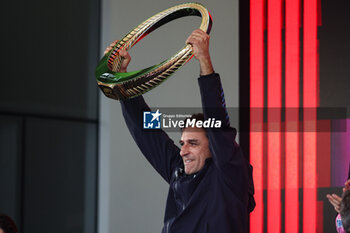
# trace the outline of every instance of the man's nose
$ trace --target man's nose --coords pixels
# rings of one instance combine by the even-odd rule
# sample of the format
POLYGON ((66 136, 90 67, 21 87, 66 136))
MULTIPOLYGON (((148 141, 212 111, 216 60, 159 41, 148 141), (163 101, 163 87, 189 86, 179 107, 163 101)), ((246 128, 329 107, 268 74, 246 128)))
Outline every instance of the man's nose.
POLYGON ((188 154, 188 147, 185 145, 184 144, 181 148, 180 152, 180 156, 182 156, 182 157, 188 154))

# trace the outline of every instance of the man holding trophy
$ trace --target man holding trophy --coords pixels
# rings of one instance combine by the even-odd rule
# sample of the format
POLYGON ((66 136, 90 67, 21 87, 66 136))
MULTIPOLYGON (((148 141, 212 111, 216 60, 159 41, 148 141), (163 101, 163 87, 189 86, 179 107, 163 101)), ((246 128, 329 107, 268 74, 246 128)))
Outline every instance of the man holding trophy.
MULTIPOLYGON (((248 233, 248 218, 255 205, 253 194, 254 190, 250 166, 241 149, 235 141, 236 130, 229 125, 228 116, 223 97, 223 92, 219 75, 214 72, 209 51, 209 35, 201 29, 196 29, 188 38, 186 43, 192 45, 193 53, 200 66, 200 75, 198 79, 203 109, 203 114, 194 114, 191 119, 202 121, 211 118, 219 119, 222 123, 220 129, 189 127, 182 129, 182 135, 180 141, 181 148, 178 148, 163 130, 144 130, 142 126, 143 111, 150 111, 142 96, 121 100, 122 109, 125 120, 131 134, 145 157, 169 185, 169 189, 162 233, 248 233)), ((125 72, 131 59, 127 51, 118 52, 123 58, 119 72, 125 72)), ((115 43, 105 50, 105 53, 109 52, 115 43)))

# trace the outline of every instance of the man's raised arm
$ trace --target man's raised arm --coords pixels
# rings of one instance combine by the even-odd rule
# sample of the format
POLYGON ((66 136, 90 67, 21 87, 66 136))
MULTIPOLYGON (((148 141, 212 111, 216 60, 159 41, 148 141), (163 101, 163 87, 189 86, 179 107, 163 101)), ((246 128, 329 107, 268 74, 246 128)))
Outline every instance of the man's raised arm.
POLYGON ((203 111, 205 119, 214 118, 221 121, 221 129, 217 130, 213 129, 206 129, 208 135, 210 148, 214 163, 223 174, 222 178, 226 181, 228 185, 234 187, 234 191, 239 198, 248 205, 248 210, 251 211, 254 209, 255 203, 253 196, 254 192, 254 187, 252 177, 252 169, 249 163, 243 154, 241 149, 235 141, 236 129, 230 127, 229 119, 225 103, 223 90, 219 75, 214 72, 209 52, 209 41, 210 37, 204 31, 196 30, 191 35, 186 42, 192 44, 194 51, 194 55, 200 64, 200 76, 198 80, 200 89, 203 111))
MULTIPOLYGON (((181 159, 179 155, 179 149, 163 130, 152 130, 148 131, 143 129, 143 111, 152 111, 145 102, 142 96, 139 96, 134 98, 120 101, 125 121, 128 128, 133 138, 145 157, 162 177, 169 183, 171 178, 171 175, 176 166, 181 163, 181 159)), ((126 51, 120 51, 120 54, 123 58, 120 70, 120 72, 127 72, 127 67, 131 60, 130 54, 126 51)), ((118 42, 116 41, 105 50, 105 54, 118 42)))

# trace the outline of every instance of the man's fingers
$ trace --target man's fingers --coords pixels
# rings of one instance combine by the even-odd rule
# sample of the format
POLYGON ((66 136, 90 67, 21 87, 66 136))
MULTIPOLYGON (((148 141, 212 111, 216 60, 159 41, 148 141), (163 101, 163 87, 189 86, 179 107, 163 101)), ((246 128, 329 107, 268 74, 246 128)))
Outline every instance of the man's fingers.
POLYGON ((210 35, 204 34, 206 35, 196 34, 191 34, 189 38, 197 38, 199 40, 204 41, 208 41, 210 37, 208 36, 210 35))
POLYGON ((336 203, 338 202, 333 199, 329 198, 328 199, 329 201, 337 212, 339 213, 340 211, 340 204, 336 203))
MULTIPOLYGON (((130 54, 126 51, 124 50, 120 50, 119 53, 119 55, 123 58, 122 61, 120 69, 120 72, 126 72, 127 67, 131 60, 131 58, 130 54)), ((105 56, 118 42, 118 40, 117 40, 112 43, 105 49, 104 54, 105 56)))
POLYGON ((105 56, 112 48, 113 47, 109 46, 105 49, 104 54, 105 56))
MULTIPOLYGON (((327 194, 326 196, 331 204, 333 205, 335 210, 339 213, 340 211, 340 206, 342 199, 341 197, 335 194, 327 194)), ((343 192, 344 192, 350 189, 350 180, 349 180, 345 182, 345 187, 344 185, 343 192)))
POLYGON ((202 33, 195 32, 191 34, 193 35, 191 36, 194 36, 205 39, 209 39, 210 37, 208 34, 202 31, 201 30, 202 33))
POLYGON ((338 195, 334 194, 330 195, 328 193, 327 197, 330 203, 335 206, 340 206, 341 199, 338 195))
POLYGON ((193 31, 192 34, 194 34, 204 36, 208 36, 208 34, 204 31, 201 29, 197 29, 193 31))
POLYGON ((329 202, 334 206, 338 206, 337 201, 330 197, 328 197, 329 202))
POLYGON ((123 57, 123 58, 119 72, 127 72, 127 68, 129 63, 130 63, 131 59, 131 57, 129 53, 125 50, 121 50, 119 53, 120 56, 123 57))
POLYGON ((330 202, 335 206, 338 207, 340 207, 340 205, 342 198, 335 194, 332 194, 330 199, 329 197, 330 202))
POLYGON ((342 200, 343 199, 339 196, 335 194, 332 194, 332 197, 339 202, 340 205, 340 203, 342 200))
POLYGON ((125 50, 122 50, 119 52, 120 56, 121 56, 125 59, 127 60, 131 60, 131 57, 129 53, 125 50))
POLYGON ((119 41, 120 40, 116 40, 110 44, 109 47, 113 48, 119 41))
POLYGON ((190 36, 187 40, 186 42, 187 44, 196 45, 200 43, 200 39, 193 36, 190 36))
POLYGON ((192 34, 187 38, 186 43, 188 44, 192 44, 194 41, 195 38, 192 34))
POLYGON ((344 186, 345 191, 348 190, 350 190, 350 179, 345 182, 345 188, 344 186))
POLYGON ((196 38, 197 40, 195 41, 200 42, 207 40, 209 40, 210 36, 207 33, 200 29, 197 29, 193 31, 186 41, 186 43, 190 43, 188 44, 194 43, 193 39, 196 38))
POLYGON ((117 44, 119 40, 116 40, 113 42, 105 49, 104 54, 105 55, 117 44))
POLYGON ((195 50, 198 46, 198 48, 201 48, 199 47, 204 48, 208 47, 208 41, 207 41, 202 37, 192 36, 185 42, 188 44, 192 45, 192 46, 195 50))

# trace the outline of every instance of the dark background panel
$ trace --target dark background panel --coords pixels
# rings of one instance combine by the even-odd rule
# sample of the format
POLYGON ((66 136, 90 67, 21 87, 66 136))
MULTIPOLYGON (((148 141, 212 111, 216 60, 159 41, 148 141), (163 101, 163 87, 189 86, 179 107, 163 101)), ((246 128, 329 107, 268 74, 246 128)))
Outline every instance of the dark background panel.
POLYGON ((1 67, 0 106, 0 111, 46 115, 62 116, 89 119, 97 119, 98 90, 94 76, 94 69, 98 61, 99 53, 99 0, 91 0, 87 1, 79 0, 72 1, 68 0, 55 1, 39 0, 28 1, 24 0, 3 2, 0 12, 2 33, 1 53, 2 61, 1 67))
POLYGON ((35 0, 31 1, 19 0, 17 1, 2 1, 0 9, 0 24, 2 31, 1 43, 0 106, 0 123, 0 211, 11 216, 23 233, 57 232, 64 233, 77 232, 92 233, 96 232, 97 154, 98 104, 98 90, 94 76, 94 70, 99 59, 100 17, 100 0, 75 1, 63 0, 59 1, 35 0))
POLYGON ((350 32, 349 28, 350 22, 349 12, 350 6, 350 2, 346 0, 333 1, 331 0, 321 0, 322 14, 322 26, 319 27, 318 38, 320 43, 319 46, 320 57, 319 55, 320 87, 320 107, 344 107, 348 108, 348 115, 349 117, 350 105, 349 91, 350 83, 350 76, 349 72, 350 64, 350 48, 349 44, 350 38, 350 32))
POLYGON ((93 124, 65 121, 40 119, 36 118, 28 118, 26 129, 25 161, 24 212, 23 232, 28 233, 33 233, 94 232, 96 225, 95 221, 96 203, 96 197, 90 193, 96 193, 96 144, 90 142, 96 142, 97 127, 93 124))
POLYGON ((0 213, 5 213, 12 217, 16 222, 20 222, 21 200, 21 173, 22 168, 21 164, 22 152, 22 118, 18 117, 12 117, 8 116, 0 115, 0 187, 0 213))

